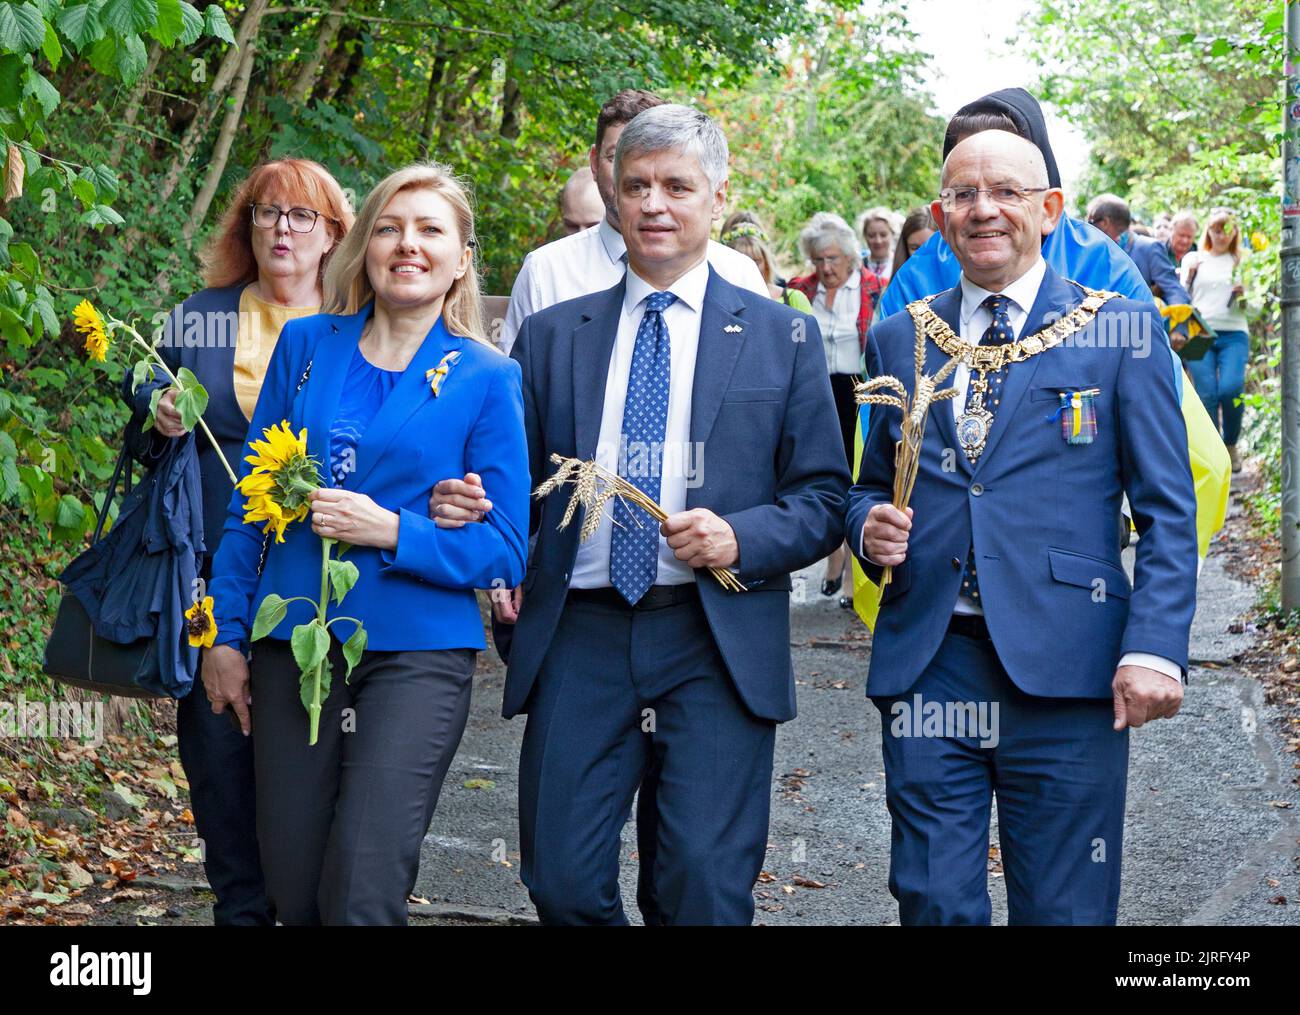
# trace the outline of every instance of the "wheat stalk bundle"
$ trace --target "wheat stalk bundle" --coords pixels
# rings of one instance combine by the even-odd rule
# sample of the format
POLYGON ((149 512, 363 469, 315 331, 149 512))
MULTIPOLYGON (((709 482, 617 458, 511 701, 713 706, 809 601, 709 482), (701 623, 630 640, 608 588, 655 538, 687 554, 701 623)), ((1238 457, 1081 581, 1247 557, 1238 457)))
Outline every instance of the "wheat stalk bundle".
MULTIPOLYGON (((956 387, 935 390, 953 371, 960 360, 959 356, 951 357, 936 374, 927 377, 923 372, 923 346, 917 342, 915 392, 909 401, 906 386, 896 376, 882 375, 856 385, 855 396, 857 404, 886 405, 899 409, 902 415, 901 438, 895 445, 893 506, 904 513, 910 500, 919 467, 920 453, 930 406, 935 402, 951 399, 958 394, 956 387)), ((885 566, 881 581, 882 592, 892 579, 892 567, 885 566)))
MULTIPOLYGON (((560 468, 534 491, 534 496, 540 499, 566 485, 572 485, 574 489, 558 528, 563 529, 570 524, 579 505, 587 509, 578 538, 584 542, 596 533, 602 518, 606 502, 616 497, 641 508, 661 524, 668 516, 656 502, 627 480, 602 468, 593 460, 585 461, 552 453, 549 459, 560 468)), ((707 569, 723 587, 734 592, 745 591, 745 587, 731 571, 720 566, 707 569)))

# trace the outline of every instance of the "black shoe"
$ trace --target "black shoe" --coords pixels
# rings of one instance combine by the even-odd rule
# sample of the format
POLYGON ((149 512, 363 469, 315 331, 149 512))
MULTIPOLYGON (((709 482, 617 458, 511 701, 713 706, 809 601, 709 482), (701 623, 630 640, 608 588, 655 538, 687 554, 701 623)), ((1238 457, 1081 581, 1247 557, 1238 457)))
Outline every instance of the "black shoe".
POLYGON ((851 596, 841 596, 839 599, 839 606, 843 609, 852 609, 854 604, 851 596))
POLYGON ((828 580, 824 580, 821 586, 821 592, 823 596, 832 596, 840 590, 842 583, 842 575, 836 577, 834 581, 828 580))

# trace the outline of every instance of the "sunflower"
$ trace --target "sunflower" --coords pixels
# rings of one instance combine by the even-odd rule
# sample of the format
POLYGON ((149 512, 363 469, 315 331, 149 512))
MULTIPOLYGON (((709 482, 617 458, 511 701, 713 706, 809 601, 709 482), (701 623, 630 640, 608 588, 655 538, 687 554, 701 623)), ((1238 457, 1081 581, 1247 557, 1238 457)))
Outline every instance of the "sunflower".
POLYGON ((105 325, 99 313, 88 300, 83 300, 74 309, 74 329, 85 335, 85 350, 92 359, 103 362, 110 344, 105 325))
POLYGON ((277 542, 283 542, 283 532, 291 522, 304 520, 310 509, 310 493, 321 485, 315 460, 307 455, 307 432, 304 427, 295 438, 287 420, 263 430, 263 440, 250 441, 249 446, 255 453, 244 458, 254 468, 236 484, 237 489, 250 499, 244 506, 244 523, 264 522, 263 533, 274 531, 277 542))
POLYGON ((205 596, 202 601, 196 601, 184 615, 187 621, 188 642, 191 647, 212 648, 218 630, 215 621, 213 613, 214 600, 212 596, 205 596))

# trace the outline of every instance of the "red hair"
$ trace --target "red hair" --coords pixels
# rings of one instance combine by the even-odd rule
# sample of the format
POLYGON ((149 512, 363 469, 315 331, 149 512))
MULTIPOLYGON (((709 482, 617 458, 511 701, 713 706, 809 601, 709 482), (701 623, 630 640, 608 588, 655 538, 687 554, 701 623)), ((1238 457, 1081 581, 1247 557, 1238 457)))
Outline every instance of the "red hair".
POLYGON ((251 242, 251 220, 250 203, 263 201, 270 193, 277 192, 290 202, 320 211, 326 220, 334 242, 333 249, 322 258, 319 272, 322 279, 330 255, 352 226, 354 215, 342 188, 330 173, 315 161, 287 157, 256 166, 235 192, 217 228, 201 252, 204 282, 211 287, 225 287, 257 280, 258 272, 251 242))

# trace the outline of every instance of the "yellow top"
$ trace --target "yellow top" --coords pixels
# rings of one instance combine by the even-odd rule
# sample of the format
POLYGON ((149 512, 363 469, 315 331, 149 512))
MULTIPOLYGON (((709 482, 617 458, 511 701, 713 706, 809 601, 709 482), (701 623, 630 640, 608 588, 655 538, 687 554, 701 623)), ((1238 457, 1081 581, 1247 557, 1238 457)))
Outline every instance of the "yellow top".
POLYGON ((319 306, 289 307, 268 302, 253 293, 253 286, 248 286, 241 293, 239 308, 239 323, 234 360, 233 378, 235 393, 241 410, 247 419, 251 420, 268 364, 283 326, 290 320, 319 313, 319 306))

